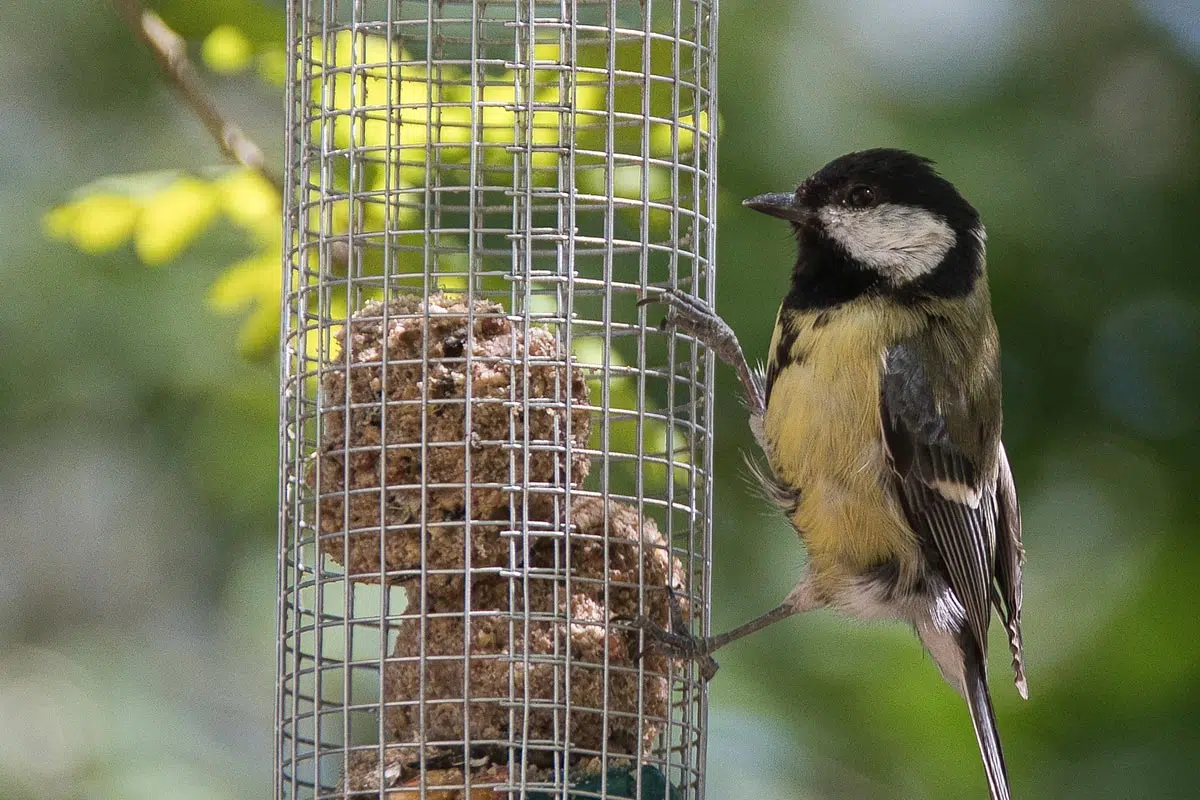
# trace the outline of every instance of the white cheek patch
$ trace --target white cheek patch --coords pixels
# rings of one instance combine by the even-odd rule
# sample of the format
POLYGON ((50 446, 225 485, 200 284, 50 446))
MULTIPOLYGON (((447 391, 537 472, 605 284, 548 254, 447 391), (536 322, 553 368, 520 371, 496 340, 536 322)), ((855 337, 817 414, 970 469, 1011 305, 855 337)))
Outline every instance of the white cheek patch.
POLYGON ((852 258, 884 276, 895 285, 915 280, 934 270, 956 243, 956 234, 944 218, 923 209, 887 203, 865 209, 850 209, 838 206, 825 206, 817 213, 829 237, 839 244, 852 258))

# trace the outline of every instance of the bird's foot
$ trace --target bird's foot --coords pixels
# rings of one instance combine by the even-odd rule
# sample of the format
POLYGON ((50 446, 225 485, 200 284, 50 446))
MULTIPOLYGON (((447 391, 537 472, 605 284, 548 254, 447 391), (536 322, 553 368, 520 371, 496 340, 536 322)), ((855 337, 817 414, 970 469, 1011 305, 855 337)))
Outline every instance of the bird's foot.
POLYGON ((642 306, 654 303, 661 303, 667 306, 666 314, 660 326, 664 330, 675 329, 689 334, 711 349, 725 360, 723 353, 740 353, 741 349, 734 330, 704 301, 677 289, 667 289, 639 301, 638 305, 642 306))
POLYGON ((614 620, 641 631, 645 638, 643 650, 637 654, 638 661, 649 652, 656 652, 676 660, 695 661, 704 680, 712 680, 720 666, 712 655, 715 642, 710 638, 693 636, 688 629, 679 600, 675 592, 671 589, 669 596, 671 630, 666 630, 645 615, 619 617, 614 620))
POLYGON ((712 680, 719 668, 719 664, 711 654, 711 640, 703 637, 696 637, 686 632, 676 632, 664 630, 647 617, 637 616, 627 620, 629 625, 642 631, 646 638, 645 648, 638 655, 638 659, 650 652, 658 652, 672 659, 697 662, 700 673, 705 681, 712 680))
POLYGON ((734 331, 706 302, 676 289, 666 289, 656 294, 639 300, 638 306, 643 306, 653 303, 661 303, 667 306, 666 314, 660 326, 664 330, 678 330, 690 335, 713 351, 718 358, 735 369, 743 386, 752 415, 760 415, 765 409, 765 398, 761 378, 749 365, 734 331))

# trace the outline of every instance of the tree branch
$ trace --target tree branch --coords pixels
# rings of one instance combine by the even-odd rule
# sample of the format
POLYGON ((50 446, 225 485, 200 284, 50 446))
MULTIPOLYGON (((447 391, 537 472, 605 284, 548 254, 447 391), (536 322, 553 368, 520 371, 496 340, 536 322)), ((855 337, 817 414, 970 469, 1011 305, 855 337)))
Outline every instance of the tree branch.
POLYGON ((253 170, 274 186, 282 194, 284 190, 282 179, 266 166, 263 151, 239 126, 225 118, 204 85, 195 67, 188 57, 185 41, 155 13, 147 9, 137 0, 112 0, 112 5, 125 23, 151 50, 168 81, 186 104, 201 121, 216 141, 222 153, 234 162, 253 170))

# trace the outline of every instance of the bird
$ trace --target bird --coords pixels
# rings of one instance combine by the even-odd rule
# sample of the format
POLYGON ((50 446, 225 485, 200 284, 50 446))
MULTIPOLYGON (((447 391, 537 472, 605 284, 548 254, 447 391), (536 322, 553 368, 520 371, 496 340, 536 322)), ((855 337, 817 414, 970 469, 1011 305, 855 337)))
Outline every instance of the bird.
POLYGON ((752 430, 768 464, 755 470, 768 498, 780 506, 803 542, 808 557, 799 583, 776 608, 725 633, 705 638, 691 636, 680 622, 666 631, 644 618, 634 620, 655 648, 700 661, 706 679, 716 673, 715 650, 797 613, 826 607, 854 618, 908 622, 947 682, 966 700, 992 800, 1010 800, 1010 786, 987 678, 987 636, 993 610, 1007 631, 1016 688, 1028 698, 1021 630, 1022 578, 1025 558, 1016 485, 1002 441, 1000 350, 986 273, 986 233, 977 211, 928 159, 900 149, 876 148, 837 157, 790 191, 762 194, 743 201, 744 207, 788 222, 798 244, 789 287, 778 310, 765 368, 751 369, 732 329, 708 304, 680 289, 663 290, 640 301, 666 305, 664 325, 695 337, 736 370, 745 393, 752 430))

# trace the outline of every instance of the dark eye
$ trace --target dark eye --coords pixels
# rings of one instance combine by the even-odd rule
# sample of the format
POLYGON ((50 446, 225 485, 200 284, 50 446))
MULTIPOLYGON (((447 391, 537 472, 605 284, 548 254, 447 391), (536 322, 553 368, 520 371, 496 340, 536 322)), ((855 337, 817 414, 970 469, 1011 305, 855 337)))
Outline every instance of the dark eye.
POLYGON ((850 207, 855 208, 865 208, 875 204, 875 192, 871 187, 864 185, 856 185, 849 190, 845 197, 845 204, 850 207))

